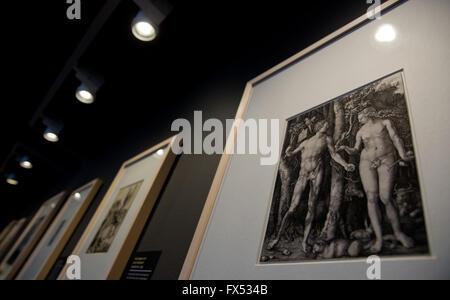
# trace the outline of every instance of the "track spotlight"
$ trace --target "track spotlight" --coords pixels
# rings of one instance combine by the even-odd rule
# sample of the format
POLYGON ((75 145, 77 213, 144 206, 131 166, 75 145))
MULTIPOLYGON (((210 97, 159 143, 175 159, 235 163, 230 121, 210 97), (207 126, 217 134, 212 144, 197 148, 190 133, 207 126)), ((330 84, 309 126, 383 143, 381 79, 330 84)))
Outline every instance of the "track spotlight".
POLYGON ((49 119, 44 119, 43 124, 47 127, 44 132, 43 136, 47 141, 55 143, 59 141, 59 135, 63 127, 64 126, 60 123, 49 119))
POLYGON ((153 24, 149 17, 148 18, 144 11, 140 11, 133 21, 132 24, 132 32, 134 36, 138 39, 142 41, 151 41, 155 39, 158 33, 159 29, 155 24, 153 24))
POLYGON ((6 182, 11 185, 16 186, 19 184, 19 183, 15 174, 8 174, 6 177, 6 182))
POLYGON ((135 37, 140 40, 148 42, 154 40, 157 36, 159 32, 159 27, 160 25, 170 12, 172 8, 168 3, 164 1, 148 0, 134 0, 135 2, 141 9, 137 15, 132 22, 132 32, 135 37))
POLYGON ((77 89, 75 95, 77 99, 81 102, 85 104, 92 104, 95 100, 96 94, 99 89, 103 83, 103 79, 98 75, 94 74, 92 71, 88 71, 84 69, 76 68, 76 77, 80 80, 81 84, 77 89))
POLYGON ((59 137, 58 134, 51 129, 49 128, 47 128, 44 132, 44 137, 47 141, 52 142, 57 142, 59 141, 59 137))
POLYGON ((89 90, 86 85, 82 83, 77 89, 76 92, 76 98, 81 102, 87 104, 91 104, 95 101, 95 97, 94 96, 89 90))
POLYGON ((21 158, 20 157, 19 162, 20 166, 25 169, 32 169, 33 167, 33 165, 30 160, 28 156, 25 156, 21 158))

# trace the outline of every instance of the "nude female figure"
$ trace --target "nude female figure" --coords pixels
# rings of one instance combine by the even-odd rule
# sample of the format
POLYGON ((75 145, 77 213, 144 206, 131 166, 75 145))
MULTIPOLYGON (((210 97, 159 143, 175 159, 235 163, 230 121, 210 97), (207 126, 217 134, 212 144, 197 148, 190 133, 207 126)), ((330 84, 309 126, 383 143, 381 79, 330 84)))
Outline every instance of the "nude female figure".
POLYGON ((283 219, 277 235, 275 239, 268 244, 268 250, 273 249, 278 243, 286 225, 286 221, 292 216, 300 203, 301 196, 309 182, 310 190, 308 202, 308 212, 306 217, 304 234, 302 246, 305 253, 309 253, 308 239, 315 216, 315 211, 324 173, 324 168, 323 155, 327 149, 333 160, 343 166, 347 171, 352 172, 355 170, 355 166, 351 164, 347 164, 340 155, 336 153, 331 137, 327 135, 329 124, 325 121, 319 121, 315 126, 316 135, 302 142, 298 148, 293 151, 287 148, 286 156, 291 157, 301 152, 301 167, 299 177, 296 184, 290 207, 283 219))
POLYGON ((370 251, 375 254, 381 252, 383 245, 383 236, 381 222, 381 213, 379 205, 379 199, 384 204, 388 218, 390 222, 397 240, 406 248, 410 248, 414 246, 414 241, 402 232, 399 219, 398 213, 393 203, 393 193, 394 183, 397 169, 398 155, 403 165, 407 162, 412 161, 413 157, 411 153, 406 153, 403 142, 394 127, 390 120, 383 120, 375 118, 376 112, 375 108, 367 108, 358 115, 358 119, 362 126, 357 134, 354 149, 347 146, 338 147, 338 151, 344 150, 350 155, 354 155, 361 152, 361 156, 359 169, 362 182, 368 201, 368 211, 372 226, 376 236, 376 240, 370 251))

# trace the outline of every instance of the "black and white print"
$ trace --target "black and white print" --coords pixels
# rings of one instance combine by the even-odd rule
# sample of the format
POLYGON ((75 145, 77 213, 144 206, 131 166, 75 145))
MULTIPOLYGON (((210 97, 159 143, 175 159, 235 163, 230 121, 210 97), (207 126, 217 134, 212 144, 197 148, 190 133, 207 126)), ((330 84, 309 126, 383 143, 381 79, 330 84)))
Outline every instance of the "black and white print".
POLYGON ((124 220, 144 181, 141 181, 121 189, 118 194, 111 208, 101 226, 93 241, 86 252, 89 254, 104 253, 108 252, 124 220))
POLYGON ((260 258, 261 264, 365 257, 374 254, 382 256, 429 255, 428 242, 415 154, 406 97, 403 72, 397 72, 335 99, 319 107, 288 120, 287 128, 271 205, 270 212, 260 258))

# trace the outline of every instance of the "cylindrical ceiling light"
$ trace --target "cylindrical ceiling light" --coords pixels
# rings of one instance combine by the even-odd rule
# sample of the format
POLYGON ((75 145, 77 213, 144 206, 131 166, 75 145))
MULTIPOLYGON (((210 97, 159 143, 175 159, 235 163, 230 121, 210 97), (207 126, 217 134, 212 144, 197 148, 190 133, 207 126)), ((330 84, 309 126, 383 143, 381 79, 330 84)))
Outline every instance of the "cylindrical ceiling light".
POLYGON ((154 40, 157 37, 159 29, 157 25, 149 18, 145 12, 141 10, 137 15, 132 22, 132 32, 135 37, 140 40, 146 42, 154 40))
POLYGON ((90 104, 94 103, 98 91, 104 82, 102 77, 92 70, 88 70, 84 68, 79 68, 75 68, 76 73, 76 77, 80 80, 81 84, 76 90, 75 97, 82 103, 86 104, 90 104))
POLYGON ((30 160, 28 156, 23 156, 25 157, 20 158, 19 163, 22 168, 27 169, 32 169, 33 167, 33 165, 30 160))
POLYGON ((173 7, 168 1, 150 0, 134 0, 134 1, 140 9, 137 15, 132 22, 132 32, 135 37, 140 40, 145 42, 152 41, 158 36, 159 32, 160 25, 171 11, 173 7))
POLYGON ((64 126, 60 123, 46 118, 46 119, 43 120, 43 122, 46 127, 46 128, 43 134, 44 139, 45 139, 50 142, 55 143, 59 141, 59 135, 63 127, 64 126))
POLYGON ((11 185, 16 186, 19 184, 19 180, 18 182, 17 178, 15 174, 8 174, 6 177, 6 182, 11 185))
POLYGON ((76 92, 76 98, 81 102, 85 104, 91 104, 95 101, 95 97, 94 95, 83 82, 77 89, 76 92))
POLYGON ((47 141, 55 143, 59 141, 59 138, 58 133, 57 133, 53 130, 51 128, 47 128, 44 132, 44 137, 47 141))

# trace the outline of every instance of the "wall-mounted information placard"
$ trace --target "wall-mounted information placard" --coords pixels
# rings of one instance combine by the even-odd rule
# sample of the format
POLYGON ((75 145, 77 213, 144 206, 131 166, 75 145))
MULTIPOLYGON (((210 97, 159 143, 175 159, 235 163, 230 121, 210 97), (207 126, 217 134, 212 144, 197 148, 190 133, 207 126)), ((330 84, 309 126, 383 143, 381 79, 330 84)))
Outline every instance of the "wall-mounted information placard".
POLYGON ((122 280, 139 280, 141 281, 150 280, 153 274, 162 252, 160 251, 152 251, 148 252, 138 252, 134 254, 127 267, 122 277, 122 280))

